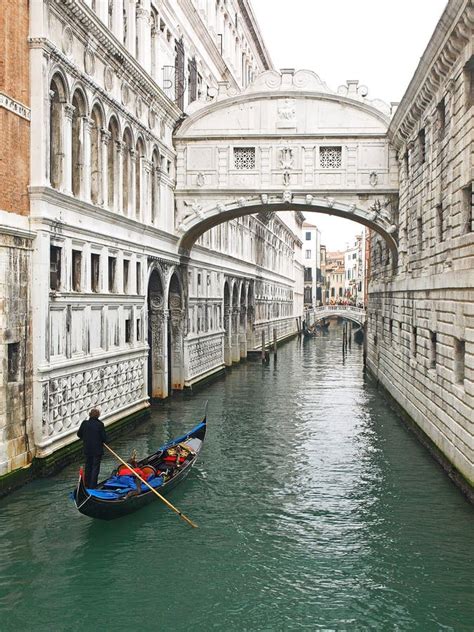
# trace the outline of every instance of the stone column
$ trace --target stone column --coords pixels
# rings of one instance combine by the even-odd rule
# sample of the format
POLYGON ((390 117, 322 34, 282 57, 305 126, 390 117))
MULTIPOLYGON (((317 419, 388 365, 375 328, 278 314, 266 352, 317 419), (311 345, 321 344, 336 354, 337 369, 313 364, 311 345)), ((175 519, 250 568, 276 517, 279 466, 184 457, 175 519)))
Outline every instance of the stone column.
MULTIPOLYGON (((137 151, 131 148, 130 153, 130 189, 128 198, 129 202, 129 206, 128 209, 124 209, 124 214, 134 219, 136 219, 139 213, 140 209, 136 207, 136 167, 137 151)), ((140 179, 140 185, 142 184, 140 179)))
POLYGON ((43 79, 31 83, 31 97, 30 150, 30 181, 32 186, 48 186, 50 177, 50 108, 51 96, 49 88, 48 76, 49 60, 45 52, 38 48, 34 48, 30 44, 30 69, 32 75, 43 79))
POLYGON ((123 195, 122 197, 123 185, 123 158, 124 144, 118 139, 115 143, 116 156, 115 156, 117 164, 114 167, 114 177, 115 181, 114 185, 114 206, 113 210, 118 213, 122 213, 126 214, 126 209, 122 209, 122 203, 123 195))
POLYGON ((137 57, 138 61, 146 71, 150 73, 151 69, 151 38, 150 15, 150 0, 142 0, 141 6, 136 9, 136 22, 138 46, 137 57))
POLYGON ((123 20, 124 0, 113 0, 112 7, 113 7, 112 20, 112 31, 121 44, 123 41, 123 20))
POLYGON ((81 181, 81 197, 87 202, 91 202, 91 135, 94 123, 93 120, 87 117, 82 117, 83 157, 83 165, 81 181))
POLYGON ((106 207, 108 204, 108 145, 112 135, 105 129, 103 127, 100 131, 100 145, 101 177, 101 186, 99 196, 99 205, 106 207))
POLYGON ((62 190, 67 194, 72 195, 72 120, 75 107, 69 104, 65 104, 64 111, 63 142, 62 140, 63 155, 62 190))
POLYGON ((151 179, 153 176, 153 167, 152 162, 143 157, 143 185, 142 189, 141 214, 141 221, 145 224, 152 224, 151 195, 151 179))
POLYGON ((124 0, 128 7, 127 16, 127 36, 125 44, 130 53, 134 56, 136 55, 136 0, 124 0))
POLYGON ((234 309, 233 316, 233 320, 232 343, 231 351, 232 355, 232 362, 239 362, 240 360, 239 332, 239 319, 240 309, 234 309))
POLYGON ((239 348, 240 352, 240 358, 247 358, 247 337, 246 333, 247 327, 247 311, 244 307, 242 310, 241 308, 240 321, 239 348))
POLYGON ((232 352, 231 342, 232 330, 231 313, 231 309, 227 308, 224 312, 224 362, 227 367, 232 365, 232 352))

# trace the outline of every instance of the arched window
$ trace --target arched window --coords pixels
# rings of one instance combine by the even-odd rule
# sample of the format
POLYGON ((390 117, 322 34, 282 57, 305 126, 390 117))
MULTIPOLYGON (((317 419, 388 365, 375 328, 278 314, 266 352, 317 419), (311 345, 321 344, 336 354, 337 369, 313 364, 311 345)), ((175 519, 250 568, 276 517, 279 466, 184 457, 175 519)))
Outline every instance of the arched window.
POLYGON ((94 204, 98 204, 102 202, 102 198, 101 194, 102 188, 102 163, 101 134, 101 129, 103 124, 102 115, 99 107, 97 104, 93 109, 91 115, 92 124, 91 129, 91 199, 94 204))
POLYGON ((145 151, 142 139, 138 139, 136 146, 135 161, 135 214, 137 219, 142 217, 142 213, 143 209, 141 207, 142 195, 142 191, 144 183, 143 172, 143 159, 145 151))
POLYGON ((50 182, 52 187, 59 189, 63 180, 63 128, 64 104, 66 101, 66 91, 64 83, 62 79, 59 75, 55 75, 51 81, 50 86, 50 143, 49 162, 50 182))
POLYGON ((82 185, 84 165, 84 149, 83 145, 84 139, 84 118, 86 114, 86 107, 84 98, 81 92, 76 90, 72 98, 73 113, 71 135, 71 147, 72 191, 74 196, 80 196, 82 189, 82 185))
POLYGON ((124 215, 129 216, 131 215, 132 194, 131 195, 132 189, 132 139, 130 129, 128 128, 124 131, 123 140, 123 176, 122 199, 122 207, 124 215))
POLYGON ((118 123, 114 117, 109 121, 108 131, 110 136, 108 144, 107 161, 108 195, 108 205, 110 209, 114 209, 116 206, 118 192, 117 185, 118 159, 116 145, 119 139, 118 136, 118 123))

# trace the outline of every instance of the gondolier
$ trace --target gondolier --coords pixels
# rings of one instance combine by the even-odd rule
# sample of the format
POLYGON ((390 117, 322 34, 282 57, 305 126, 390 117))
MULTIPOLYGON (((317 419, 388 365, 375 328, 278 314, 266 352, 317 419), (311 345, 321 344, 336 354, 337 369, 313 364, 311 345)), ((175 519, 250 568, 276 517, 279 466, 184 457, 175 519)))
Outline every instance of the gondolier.
POLYGON ((85 458, 85 487, 91 489, 95 489, 97 485, 101 461, 104 451, 103 444, 107 442, 107 437, 104 424, 100 419, 100 409, 94 408, 89 411, 89 419, 83 421, 76 435, 83 441, 83 445, 85 458))

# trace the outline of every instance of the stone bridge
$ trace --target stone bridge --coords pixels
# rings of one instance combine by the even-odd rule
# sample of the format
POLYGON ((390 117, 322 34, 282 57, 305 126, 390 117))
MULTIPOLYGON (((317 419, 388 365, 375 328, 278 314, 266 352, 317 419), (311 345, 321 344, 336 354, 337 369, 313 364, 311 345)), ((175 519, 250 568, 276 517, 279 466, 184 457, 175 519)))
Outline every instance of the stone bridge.
POLYGON ((187 117, 176 131, 174 139, 177 155, 175 227, 179 236, 179 252, 186 257, 195 243, 204 232, 228 220, 256 213, 268 216, 274 212, 296 211, 324 213, 346 218, 369 227, 383 237, 392 256, 392 263, 396 264, 398 237, 398 171, 395 153, 387 138, 390 110, 383 102, 367 100, 367 90, 351 80, 336 92, 332 91, 311 71, 266 71, 242 93, 232 95, 223 85, 216 100, 210 104, 198 102, 191 105, 187 117))
POLYGON ((351 321, 363 327, 365 326, 367 319, 367 312, 365 308, 360 308, 349 305, 324 305, 313 309, 311 313, 314 316, 315 322, 329 318, 340 317, 351 321))

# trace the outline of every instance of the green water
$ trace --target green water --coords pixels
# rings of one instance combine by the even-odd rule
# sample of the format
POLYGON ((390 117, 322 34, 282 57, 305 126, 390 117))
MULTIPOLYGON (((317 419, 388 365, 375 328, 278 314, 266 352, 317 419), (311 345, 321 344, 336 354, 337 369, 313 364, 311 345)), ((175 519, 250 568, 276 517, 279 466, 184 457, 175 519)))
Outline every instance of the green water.
MULTIPOLYGON (((371 381, 362 374, 362 350, 355 345, 342 363, 340 330, 335 327, 328 337, 288 343, 279 350, 277 366, 250 362, 234 369, 227 377, 194 396, 176 399, 153 410, 152 419, 112 445, 124 455, 135 446, 141 456, 195 425, 209 399, 208 433, 201 457, 190 477, 168 497, 200 526, 193 530, 157 501, 134 514, 108 524, 80 516, 66 496, 76 481, 78 462, 50 479, 38 480, 0 502, 0 630, 78 630, 269 631, 290 630, 474 630, 474 510, 396 417, 371 381)), ((102 473, 112 470, 113 460, 104 459, 102 473)))

